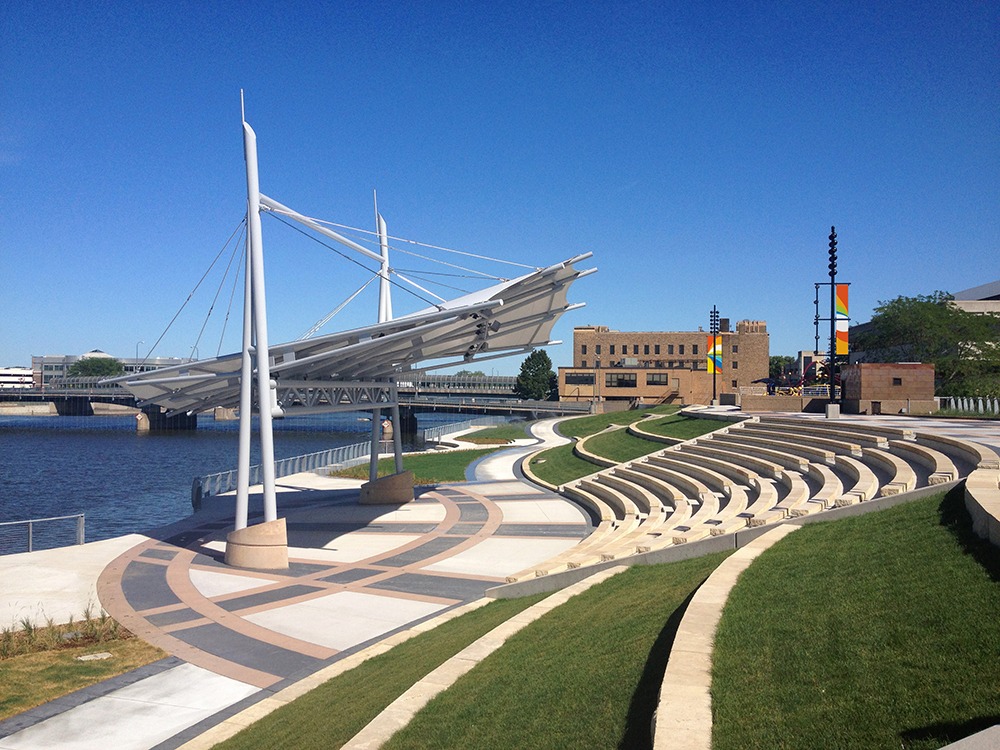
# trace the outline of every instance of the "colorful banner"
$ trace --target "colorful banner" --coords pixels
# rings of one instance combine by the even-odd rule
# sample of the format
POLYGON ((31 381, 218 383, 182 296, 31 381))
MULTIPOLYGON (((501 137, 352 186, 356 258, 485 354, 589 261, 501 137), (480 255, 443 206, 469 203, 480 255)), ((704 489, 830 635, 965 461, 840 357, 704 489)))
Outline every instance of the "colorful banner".
POLYGON ((848 298, 849 284, 836 284, 836 355, 849 355, 849 350, 848 332, 849 328, 848 298))
POLYGON ((709 373, 722 372, 722 336, 707 336, 707 369, 709 373))

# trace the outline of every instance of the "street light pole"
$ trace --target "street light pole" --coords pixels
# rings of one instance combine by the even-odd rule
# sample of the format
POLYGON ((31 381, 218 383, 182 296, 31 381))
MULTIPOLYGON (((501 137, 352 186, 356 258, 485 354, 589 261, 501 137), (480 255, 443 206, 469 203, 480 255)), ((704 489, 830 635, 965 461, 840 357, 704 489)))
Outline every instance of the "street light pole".
POLYGON ((139 372, 139 346, 145 343, 144 340, 141 340, 136 343, 135 362, 134 366, 135 372, 139 372))
POLYGON ((709 356, 712 361, 712 374, 713 394, 712 401, 714 406, 717 400, 717 380, 718 364, 715 359, 716 354, 715 349, 717 342, 717 338, 719 331, 719 314, 714 304, 710 314, 710 332, 712 339, 709 349, 709 356))

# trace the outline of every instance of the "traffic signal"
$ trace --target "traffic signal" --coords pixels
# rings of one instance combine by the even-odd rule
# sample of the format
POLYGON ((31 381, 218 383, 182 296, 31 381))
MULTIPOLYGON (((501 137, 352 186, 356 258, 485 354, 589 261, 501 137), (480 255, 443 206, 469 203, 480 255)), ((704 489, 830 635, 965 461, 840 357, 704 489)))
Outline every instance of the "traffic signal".
POLYGON ((829 274, 832 280, 836 275, 837 263, 836 251, 837 253, 837 236, 835 231, 835 227, 831 226, 831 233, 829 236, 829 274))

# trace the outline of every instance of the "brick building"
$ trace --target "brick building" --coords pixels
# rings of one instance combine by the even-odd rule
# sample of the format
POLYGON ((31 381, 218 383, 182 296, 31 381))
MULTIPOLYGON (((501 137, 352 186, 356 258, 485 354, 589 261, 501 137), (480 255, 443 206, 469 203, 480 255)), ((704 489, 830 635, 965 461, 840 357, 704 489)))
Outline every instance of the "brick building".
MULTIPOLYGON (((708 370, 709 334, 703 331, 675 332, 621 332, 602 326, 586 326, 574 328, 573 366, 559 368, 559 394, 562 401, 639 402, 647 404, 669 401, 680 403, 711 403, 713 391, 713 375, 708 370)), ((716 392, 720 400, 733 402, 741 389, 749 389, 753 381, 767 377, 769 369, 769 338, 764 321, 740 321, 733 332, 726 318, 719 322, 722 342, 722 370, 715 374, 716 392)))
POLYGON ((934 396, 935 370, 933 364, 913 363, 861 363, 842 366, 841 371, 841 381, 843 389, 843 405, 845 413, 878 414, 894 414, 898 413, 921 414, 932 413, 938 409, 934 396))

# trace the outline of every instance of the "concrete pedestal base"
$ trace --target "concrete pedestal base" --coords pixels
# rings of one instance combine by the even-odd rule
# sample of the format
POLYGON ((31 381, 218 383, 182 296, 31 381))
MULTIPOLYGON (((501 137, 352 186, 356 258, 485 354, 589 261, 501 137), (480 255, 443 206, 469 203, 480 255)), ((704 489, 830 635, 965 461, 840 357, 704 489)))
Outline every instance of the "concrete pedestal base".
POLYGON ((833 403, 835 404, 827 404, 825 410, 825 415, 827 419, 839 419, 841 415, 840 404, 833 403))
POLYGON ((234 531, 227 535, 225 563, 234 567, 268 570, 282 570, 288 568, 287 531, 284 517, 272 521, 258 524, 234 531))
POLYGON ((360 487, 360 504, 403 504, 414 500, 413 488, 414 484, 414 476, 412 471, 407 470, 400 473, 387 476, 368 482, 360 487))

